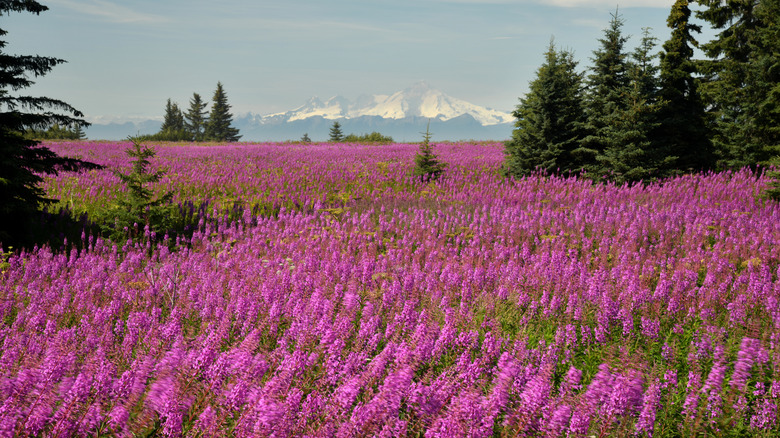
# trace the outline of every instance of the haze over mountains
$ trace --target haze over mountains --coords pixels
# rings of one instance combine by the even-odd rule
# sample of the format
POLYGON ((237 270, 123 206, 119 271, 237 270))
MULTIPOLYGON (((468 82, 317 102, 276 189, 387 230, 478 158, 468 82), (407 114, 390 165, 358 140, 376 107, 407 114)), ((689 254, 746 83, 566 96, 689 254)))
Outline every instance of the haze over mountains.
MULTIPOLYGON (((273 141, 298 140, 306 133, 314 141, 327 141, 333 121, 338 119, 344 134, 367 134, 375 131, 391 136, 397 141, 419 141, 430 119, 433 140, 501 140, 508 139, 514 126, 514 118, 511 113, 482 107, 447 95, 431 87, 425 82, 420 82, 404 90, 388 95, 378 95, 362 96, 352 101, 341 96, 335 96, 323 101, 313 96, 303 105, 285 112, 263 115, 252 114, 234 115, 233 126, 239 129, 243 141, 273 141)), ((161 120, 115 120, 107 123, 99 118, 89 120, 94 124, 85 131, 90 139, 118 140, 134 134, 152 134, 159 130, 161 120)))

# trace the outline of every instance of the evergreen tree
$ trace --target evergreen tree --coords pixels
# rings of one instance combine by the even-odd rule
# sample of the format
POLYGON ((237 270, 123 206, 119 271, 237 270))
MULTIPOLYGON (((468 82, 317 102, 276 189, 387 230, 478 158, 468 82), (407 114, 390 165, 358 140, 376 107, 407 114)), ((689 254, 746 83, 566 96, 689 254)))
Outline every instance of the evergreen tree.
POLYGON ((128 237, 141 230, 148 225, 152 231, 159 232, 167 231, 172 225, 171 215, 173 208, 170 203, 173 195, 171 191, 155 197, 149 185, 159 182, 164 175, 163 170, 150 171, 151 159, 155 157, 156 153, 151 147, 142 144, 138 137, 129 137, 133 145, 124 151, 132 160, 132 167, 130 173, 114 172, 126 186, 127 191, 118 197, 118 208, 110 210, 109 217, 104 220, 103 232, 114 240, 119 241, 128 237))
POLYGON ((631 59, 627 63, 628 87, 626 97, 625 108, 619 111, 618 116, 615 120, 614 143, 611 147, 606 148, 598 158, 603 173, 607 173, 607 178, 618 184, 651 180, 659 177, 659 159, 650 138, 651 131, 657 127, 658 97, 658 68, 655 63, 656 56, 653 52, 657 39, 651 35, 649 29, 644 28, 641 42, 631 55, 631 59))
POLYGON ((312 141, 308 135, 308 133, 304 133, 300 141, 304 143, 311 143, 312 141))
POLYGON ((341 126, 339 122, 338 121, 334 121, 332 126, 330 130, 330 136, 329 141, 334 142, 341 142, 344 138, 343 134, 341 130, 341 126))
MULTIPOLYGON (((33 139, 25 138, 24 133, 28 130, 43 130, 55 124, 66 126, 78 125, 84 127, 90 125, 82 119, 83 114, 63 101, 45 97, 19 96, 14 93, 34 84, 29 78, 45 75, 64 60, 52 57, 13 55, 5 52, 6 40, 0 40, 0 242, 7 244, 14 238, 20 240, 29 233, 30 217, 42 206, 51 203, 40 186, 45 174, 55 174, 61 170, 73 171, 101 167, 84 161, 60 156, 33 139)), ((12 12, 29 12, 37 15, 49 9, 34 0, 0 1, 0 16, 12 12)), ((8 33, 0 28, 0 38, 8 33)))
POLYGON ((73 134, 74 138, 79 140, 86 139, 86 135, 82 128, 79 124, 75 124, 71 130, 73 134))
POLYGON ((585 164, 572 154, 583 137, 582 127, 585 120, 582 92, 582 74, 576 71, 577 64, 571 52, 556 49, 552 40, 545 55, 545 62, 537 71, 537 77, 529 85, 529 91, 521 100, 513 114, 517 119, 511 140, 505 143, 506 159, 504 169, 506 174, 516 177, 527 176, 539 168, 547 172, 564 171, 579 171, 585 164))
POLYGON ((660 84, 659 97, 662 102, 658 116, 659 124, 652 134, 660 158, 665 159, 663 173, 667 175, 679 172, 705 170, 714 166, 714 154, 707 127, 705 107, 699 93, 698 80, 693 76, 696 72, 696 65, 693 59, 693 48, 698 44, 691 33, 700 32, 700 27, 690 23, 691 12, 687 0, 677 0, 672 7, 667 23, 672 30, 670 39, 664 43, 660 66, 660 84))
POLYGON ((437 180, 446 168, 446 163, 441 162, 433 152, 430 144, 430 140, 432 136, 429 129, 430 127, 430 122, 429 120, 424 137, 418 152, 415 156, 415 164, 414 175, 419 176, 422 181, 437 180))
POLYGON ((615 161, 612 157, 619 155, 618 149, 625 147, 627 138, 633 134, 625 132, 628 125, 625 119, 626 112, 629 108, 630 80, 628 73, 628 63, 623 48, 627 40, 622 34, 622 27, 624 23, 617 11, 612 17, 610 25, 604 32, 604 38, 600 39, 601 47, 594 52, 593 65, 587 81, 586 107, 587 117, 586 129, 588 134, 573 153, 584 166, 590 177, 597 178, 611 172, 611 166, 615 161))
POLYGON ((202 101, 201 97, 198 93, 194 93, 193 97, 190 101, 190 106, 187 112, 184 116, 185 120, 185 126, 188 133, 193 141, 204 141, 204 133, 207 120, 206 115, 209 113, 206 111, 207 103, 202 101))
POLYGON ((697 16, 709 22, 713 28, 720 31, 712 41, 702 45, 702 49, 709 59, 700 62, 701 71, 705 78, 702 88, 702 94, 714 124, 713 142, 718 153, 721 167, 738 168, 767 162, 773 156, 771 140, 765 137, 767 126, 761 113, 764 106, 761 102, 767 100, 778 100, 766 94, 772 85, 760 79, 765 76, 761 69, 772 63, 771 59, 777 59, 777 51, 764 51, 770 47, 758 41, 762 35, 770 35, 777 30, 777 0, 746 1, 696 0, 704 8, 697 12, 697 16))
POLYGON ((233 117, 231 113, 226 94, 221 83, 219 81, 212 100, 212 106, 208 121, 206 125, 205 136, 207 140, 223 142, 235 142, 239 140, 241 136, 238 129, 231 126, 233 117))
MULTIPOLYGON (((770 164, 780 167, 780 0, 764 0, 755 8, 756 16, 761 25, 757 28, 753 39, 750 43, 750 62, 748 72, 747 82, 750 86, 748 110, 752 113, 754 121, 751 133, 752 143, 757 151, 755 159, 755 163, 763 166, 770 164)), ((780 172, 776 172, 775 176, 780 178, 780 172)))
POLYGON ((184 116, 176 103, 172 103, 170 99, 168 99, 166 105, 164 118, 158 135, 159 139, 173 141, 187 140, 188 138, 184 120, 184 116))

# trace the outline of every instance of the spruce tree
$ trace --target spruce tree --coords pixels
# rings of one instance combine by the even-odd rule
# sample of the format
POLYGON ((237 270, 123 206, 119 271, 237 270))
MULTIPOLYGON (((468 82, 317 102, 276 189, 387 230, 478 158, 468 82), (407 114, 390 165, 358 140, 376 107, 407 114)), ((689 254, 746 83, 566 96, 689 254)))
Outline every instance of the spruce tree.
POLYGON ((601 47, 594 52, 593 65, 587 79, 586 107, 587 117, 586 129, 589 133, 582 141, 579 147, 572 152, 583 165, 591 178, 599 178, 611 172, 612 158, 618 154, 617 150, 625 146, 629 133, 626 132, 625 114, 629 106, 630 80, 628 73, 627 54, 622 50, 627 40, 622 33, 623 20, 617 12, 612 15, 609 27, 604 32, 604 37, 599 40, 601 47))
POLYGON ((241 136, 238 129, 231 126, 233 117, 231 113, 226 94, 221 83, 219 81, 212 99, 212 106, 208 121, 206 125, 205 134, 206 140, 224 142, 235 142, 239 140, 241 136))
POLYGON ((430 131, 430 121, 429 121, 422 141, 418 152, 415 156, 415 162, 414 175, 419 176, 421 181, 437 180, 446 168, 446 163, 441 162, 434 153, 430 144, 432 134, 430 131))
POLYGON ((694 32, 700 32, 700 27, 690 23, 691 13, 687 0, 677 0, 672 7, 667 23, 672 30, 670 39, 664 43, 660 64, 660 84, 659 97, 661 104, 658 116, 659 125, 652 135, 659 157, 665 159, 663 173, 669 175, 682 172, 706 170, 714 166, 714 153, 707 126, 705 107, 700 95, 695 62, 693 58, 693 48, 698 44, 693 36, 694 32))
POLYGON ((157 137, 163 140, 175 141, 186 140, 188 136, 186 130, 183 114, 177 104, 171 102, 171 99, 168 99, 166 104, 164 118, 159 133, 157 137))
POLYGON ((344 138, 344 136, 341 130, 341 126, 339 122, 338 121, 334 121, 332 126, 330 130, 330 134, 329 141, 334 142, 341 142, 344 138))
MULTIPOLYGON (((34 84, 30 77, 44 76, 56 66, 66 61, 54 57, 15 55, 6 53, 7 40, 0 40, 0 243, 9 244, 12 238, 21 241, 30 233, 31 216, 43 206, 52 202, 40 186, 44 175, 56 174, 60 170, 72 171, 101 167, 92 163, 59 156, 36 140, 25 138, 25 131, 42 131, 56 124, 64 126, 90 126, 82 119, 83 114, 65 102, 51 98, 16 95, 17 91, 27 88, 34 84)), ((0 1, 0 15, 7 15, 11 12, 29 12, 37 15, 49 9, 33 0, 0 1)), ((7 35, 7 31, 0 29, 0 37, 7 35)))
POLYGON ((572 154, 583 137, 582 127, 585 120, 582 91, 582 74, 576 71, 577 64, 570 51, 557 50, 552 40, 545 55, 545 61, 537 71, 537 77, 529 85, 529 92, 523 97, 513 114, 517 118, 511 140, 505 143, 505 151, 506 159, 504 169, 506 174, 516 177, 528 175, 539 169, 549 172, 564 171, 578 172, 585 164, 572 154))
POLYGON ((657 41, 645 27, 640 45, 635 49, 627 63, 628 88, 626 98, 625 108, 619 112, 620 116, 615 119, 615 145, 605 149, 598 159, 608 179, 618 184, 652 180, 659 177, 659 165, 653 143, 649 138, 652 130, 657 127, 658 97, 658 68, 655 63, 656 54, 652 53, 657 41))
POLYGON ((206 115, 209 113, 206 111, 207 103, 202 101, 201 97, 198 93, 194 93, 193 97, 190 101, 190 105, 188 111, 184 116, 185 120, 185 128, 192 141, 203 141, 204 137, 204 132, 207 121, 206 115))
POLYGON ((771 95, 772 71, 766 69, 779 55, 771 40, 759 41, 773 34, 777 42, 778 12, 777 0, 745 1, 697 0, 704 8, 697 12, 697 16, 709 22, 713 28, 720 31, 714 39, 701 46, 708 59, 699 62, 705 80, 702 86, 702 94, 714 124, 713 142, 720 159, 720 167, 735 168, 765 164, 773 157, 775 148, 771 132, 772 125, 765 122, 772 119, 770 107, 777 105, 778 94, 771 95))
MULTIPOLYGON (((754 121, 751 133, 752 143, 757 151, 755 163, 762 166, 770 164, 780 167, 780 0, 764 0, 755 8, 756 16, 761 25, 757 28, 753 38, 749 45, 750 49, 750 66, 746 83, 750 84, 747 109, 752 113, 754 121)), ((775 176, 780 178, 780 173, 776 172, 775 176)))

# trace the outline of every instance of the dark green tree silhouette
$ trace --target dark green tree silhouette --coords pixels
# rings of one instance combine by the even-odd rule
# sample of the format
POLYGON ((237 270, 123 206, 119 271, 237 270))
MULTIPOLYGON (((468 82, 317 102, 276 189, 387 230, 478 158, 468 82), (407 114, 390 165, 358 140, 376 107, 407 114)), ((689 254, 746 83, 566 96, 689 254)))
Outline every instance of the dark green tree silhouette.
MULTIPOLYGON (((40 186, 44 175, 55 174, 59 171, 74 171, 99 168, 100 166, 81 160, 59 156, 36 140, 25 138, 26 130, 44 130, 54 125, 86 127, 90 124, 82 120, 83 114, 65 102, 51 98, 20 95, 15 93, 34 84, 30 77, 44 76, 65 60, 42 56, 15 55, 6 53, 7 40, 0 40, 0 242, 7 244, 13 240, 23 241, 30 232, 31 217, 42 207, 54 201, 45 196, 44 190, 40 186)), ((12 12, 29 12, 37 15, 49 9, 33 0, 0 1, 0 15, 6 15, 12 12)), ((7 35, 7 31, 0 29, 0 37, 7 35)))
POLYGON ((334 142, 339 142, 343 141, 344 137, 341 127, 340 123, 338 121, 334 121, 330 130, 330 134, 329 141, 334 142))
POLYGON ((539 169, 549 172, 562 171, 579 172, 585 164, 571 153, 577 148, 584 135, 583 126, 586 119, 583 106, 582 83, 582 74, 576 71, 577 64, 571 52, 556 49, 552 40, 545 55, 545 62, 537 71, 537 78, 530 83, 529 91, 521 100, 513 114, 517 119, 511 140, 505 143, 506 159, 504 169, 506 174, 516 177, 528 175, 539 169))
POLYGON ((223 142, 235 142, 239 140, 241 136, 237 128, 232 127, 232 115, 230 111, 231 106, 228 103, 227 96, 220 81, 218 83, 212 99, 212 106, 205 132, 205 136, 206 140, 223 142))
POLYGON ((655 63, 656 55, 652 53, 657 41, 650 33, 649 29, 645 28, 641 42, 631 55, 631 60, 627 63, 629 84, 626 106, 621 112, 621 116, 616 120, 615 131, 623 147, 611 147, 606 149, 598 159, 609 179, 618 184, 643 180, 647 181, 659 178, 659 157, 650 138, 651 131, 657 127, 658 97, 658 68, 655 63))
POLYGON ((715 157, 707 126, 705 107, 700 95, 698 80, 695 76, 697 72, 693 49, 698 45, 692 34, 700 32, 700 27, 690 22, 691 12, 687 0, 677 0, 672 7, 667 23, 672 30, 670 39, 664 43, 660 64, 660 81, 659 98, 661 102, 658 114, 658 125, 652 135, 659 155, 665 157, 663 172, 665 176, 682 172, 707 170, 715 165, 715 157))
POLYGON ((746 166, 765 165, 778 153, 778 126, 780 94, 777 89, 778 79, 779 33, 780 7, 777 0, 742 1, 697 0, 703 7, 696 15, 707 21, 719 32, 715 38, 701 47, 709 59, 700 61, 700 69, 705 79, 702 85, 702 94, 714 125, 713 143, 718 154, 720 167, 737 168, 746 166))
POLYGON ((202 101, 201 97, 198 93, 194 93, 187 112, 184 116, 185 120, 185 128, 192 141, 204 141, 205 128, 208 118, 205 116, 209 113, 206 111, 207 103, 202 101))
POLYGON ((611 172, 611 161, 608 157, 620 154, 617 150, 624 147, 628 136, 634 135, 625 131, 626 125, 624 118, 629 106, 630 80, 628 73, 629 67, 626 54, 623 49, 627 39, 622 33, 623 20, 617 12, 612 15, 609 27, 604 32, 604 37, 599 40, 601 47, 594 52, 593 65, 587 79, 586 110, 588 120, 586 126, 588 134, 573 153, 583 165, 591 178, 599 178, 611 172))
POLYGON ((312 141, 310 137, 309 138, 308 133, 304 133, 304 135, 302 136, 300 141, 304 143, 311 143, 312 141))
POLYGON ((184 116, 178 105, 176 103, 172 103, 170 99, 168 99, 166 104, 164 118, 159 132, 156 137, 157 139, 162 140, 174 141, 189 140, 189 135, 185 125, 184 116))
POLYGON ((419 176, 422 181, 434 180, 438 179, 446 168, 446 163, 440 161, 433 151, 430 142, 432 135, 430 131, 430 121, 429 121, 422 141, 418 152, 416 153, 414 161, 415 161, 414 175, 419 176))

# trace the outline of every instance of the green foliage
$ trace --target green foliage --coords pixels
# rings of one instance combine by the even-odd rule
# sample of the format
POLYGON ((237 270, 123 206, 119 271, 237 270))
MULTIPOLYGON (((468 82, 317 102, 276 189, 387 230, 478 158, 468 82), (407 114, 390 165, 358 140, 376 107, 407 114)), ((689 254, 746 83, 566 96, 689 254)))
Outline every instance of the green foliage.
POLYGON ((597 159, 602 167, 602 171, 608 179, 618 184, 650 180, 658 176, 658 161, 663 159, 653 149, 654 144, 650 138, 650 132, 657 127, 658 99, 658 83, 657 74, 658 68, 654 62, 656 57, 652 52, 656 44, 656 39, 650 35, 649 29, 644 28, 641 42, 631 55, 631 59, 627 63, 628 87, 626 97, 626 106, 617 119, 616 135, 623 147, 609 147, 597 159))
POLYGON ((24 136, 26 139, 37 140, 78 140, 86 138, 84 131, 79 124, 75 124, 72 128, 64 128, 56 123, 45 130, 35 129, 26 129, 24 136))
POLYGON ((721 167, 738 168, 746 166, 765 165, 779 152, 780 130, 780 1, 776 0, 722 2, 714 0, 697 0, 704 7, 696 15, 707 21, 719 32, 713 40, 701 46, 709 59, 700 62, 701 70, 705 77, 702 92, 714 126, 714 143, 719 155, 721 167))
POLYGON ((194 92, 193 97, 190 101, 190 106, 187 112, 184 116, 185 120, 185 128, 192 141, 203 141, 205 137, 205 130, 208 120, 206 116, 208 114, 206 110, 207 103, 203 102, 200 95, 194 92))
POLYGON ((184 115, 176 103, 172 103, 169 98, 166 104, 163 122, 158 133, 147 137, 158 141, 187 141, 191 140, 191 135, 188 131, 185 122, 184 115))
POLYGON ((300 141, 304 143, 311 143, 312 141, 310 137, 309 138, 308 133, 303 133, 305 134, 301 137, 300 141))
POLYGON ((342 132, 340 123, 338 121, 334 121, 332 126, 330 130, 330 134, 329 141, 334 142, 340 142, 344 140, 343 132, 342 132))
POLYGON ((775 169, 768 172, 767 175, 771 178, 768 186, 763 195, 766 199, 768 199, 775 201, 780 202, 780 156, 776 156, 774 160, 775 169))
POLYGON ((706 170, 714 167, 714 153, 705 118, 705 107, 700 95, 698 81, 694 76, 697 72, 693 50, 698 44, 692 34, 700 32, 700 27, 690 23, 691 13, 687 0, 677 0, 672 7, 667 23, 672 31, 670 39, 664 43, 660 66, 660 88, 659 93, 660 107, 658 115, 659 124, 652 134, 658 156, 664 160, 662 177, 681 172, 706 170))
POLYGON ((233 117, 230 111, 230 106, 227 100, 227 96, 220 81, 218 84, 212 99, 212 106, 208 121, 206 124, 204 136, 206 140, 222 142, 235 142, 239 140, 241 136, 238 129, 231 126, 233 117))
POLYGON ((371 132, 373 133, 360 135, 350 134, 343 138, 341 141, 349 143, 349 142, 356 143, 393 143, 393 138, 389 136, 385 136, 378 132, 371 132))
POLYGON ((437 180, 446 168, 446 163, 440 161, 437 156, 433 153, 430 141, 432 134, 429 129, 431 123, 429 122, 424 135, 423 141, 418 152, 415 156, 415 162, 414 175, 420 177, 421 181, 437 180))
MULTIPOLYGON (((25 241, 30 233, 31 217, 52 200, 45 197, 40 184, 43 180, 43 175, 55 174, 59 171, 73 171, 100 168, 95 164, 76 159, 59 156, 46 147, 40 145, 38 141, 25 137, 25 132, 45 130, 55 125, 85 127, 90 125, 82 119, 83 114, 65 102, 45 97, 17 96, 15 92, 35 84, 30 78, 45 75, 64 60, 50 57, 13 55, 5 52, 6 41, 0 40, 0 117, 0 241, 7 245, 14 241, 25 241)), ((12 11, 38 14, 49 9, 35 1, 28 0, 21 2, 0 2, 0 16, 12 11)), ((0 29, 0 38, 8 33, 0 29)))
POLYGON ((576 71, 576 63, 571 52, 556 49, 552 40, 545 56, 545 62, 537 72, 537 78, 530 83, 529 91, 517 107, 513 114, 517 119, 511 140, 505 143, 506 162, 504 170, 506 174, 518 177, 530 174, 538 169, 553 173, 557 170, 577 172, 582 169, 584 163, 571 153, 578 147, 584 133, 582 127, 585 121, 585 115, 582 102, 582 75, 576 71))
POLYGON ((132 144, 125 152, 132 159, 132 170, 128 173, 115 172, 126 187, 125 194, 118 199, 117 207, 105 213, 106 217, 102 218, 103 226, 103 231, 115 240, 124 238, 133 233, 137 227, 149 226, 151 231, 166 231, 172 227, 171 219, 172 207, 170 201, 173 195, 170 191, 156 197, 148 185, 158 182, 164 175, 164 171, 160 170, 152 172, 150 159, 157 154, 150 146, 144 146, 138 138, 130 137, 132 144))
POLYGON ((622 50, 628 38, 622 35, 623 20, 617 12, 612 15, 609 27, 604 32, 604 37, 599 40, 601 47, 594 52, 593 65, 587 79, 586 109, 587 115, 586 129, 588 133, 573 153, 583 164, 590 178, 601 178, 614 170, 610 167, 622 153, 620 149, 625 147, 631 133, 627 132, 628 122, 625 115, 629 110, 630 81, 627 54, 622 50))

